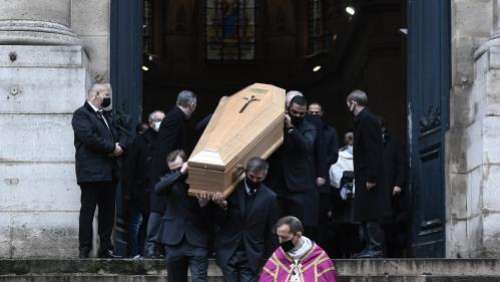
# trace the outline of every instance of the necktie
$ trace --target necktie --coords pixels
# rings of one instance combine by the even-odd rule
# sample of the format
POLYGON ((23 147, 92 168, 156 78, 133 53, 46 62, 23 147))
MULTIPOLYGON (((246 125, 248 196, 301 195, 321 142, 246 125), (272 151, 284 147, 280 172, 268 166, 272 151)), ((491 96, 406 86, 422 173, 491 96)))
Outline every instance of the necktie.
POLYGON ((109 131, 110 129, 110 128, 106 119, 104 116, 103 112, 104 111, 100 110, 98 111, 97 112, 97 113, 100 118, 101 119, 103 120, 105 124, 109 131))

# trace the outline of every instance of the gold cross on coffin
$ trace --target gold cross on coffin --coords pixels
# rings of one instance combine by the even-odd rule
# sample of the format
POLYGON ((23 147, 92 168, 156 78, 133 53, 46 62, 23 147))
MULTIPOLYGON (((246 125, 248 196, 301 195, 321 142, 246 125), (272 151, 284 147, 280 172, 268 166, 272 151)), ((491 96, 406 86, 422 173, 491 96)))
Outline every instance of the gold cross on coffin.
POLYGON ((256 102, 261 100, 257 99, 253 94, 250 98, 246 97, 243 99, 247 100, 247 101, 244 106, 240 109, 239 113, 243 113, 248 106, 253 102, 256 102))

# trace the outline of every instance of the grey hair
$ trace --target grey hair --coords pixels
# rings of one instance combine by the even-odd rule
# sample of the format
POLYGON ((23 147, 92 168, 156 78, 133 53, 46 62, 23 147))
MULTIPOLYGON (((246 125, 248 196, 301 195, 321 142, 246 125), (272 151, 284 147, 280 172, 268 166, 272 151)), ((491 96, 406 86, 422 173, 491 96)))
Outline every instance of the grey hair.
POLYGON ((148 122, 152 123, 150 122, 152 122, 155 115, 157 114, 161 114, 165 115, 165 113, 163 111, 157 110, 149 114, 148 118, 148 122))
POLYGON ((302 223, 297 217, 291 216, 286 216, 278 220, 275 226, 275 230, 284 225, 290 226, 289 227, 290 233, 295 234, 299 232, 303 233, 304 232, 304 228, 302 223))
POLYGON ((183 90, 178 94, 176 103, 178 106, 185 107, 192 106, 190 105, 196 104, 197 100, 197 98, 194 92, 187 90, 183 90))
POLYGON ((360 90, 354 90, 348 95, 346 101, 348 102, 352 101, 357 102, 358 105, 363 106, 367 106, 368 102, 368 98, 366 93, 364 91, 360 90))
POLYGON ((265 172, 266 175, 267 173, 269 168, 269 164, 264 159, 257 157, 252 157, 247 163, 246 168, 246 172, 265 172))
POLYGON ((107 83, 94 83, 88 91, 87 96, 88 99, 91 99, 96 96, 98 92, 105 90, 109 91, 110 94, 112 94, 112 89, 111 84, 107 83))

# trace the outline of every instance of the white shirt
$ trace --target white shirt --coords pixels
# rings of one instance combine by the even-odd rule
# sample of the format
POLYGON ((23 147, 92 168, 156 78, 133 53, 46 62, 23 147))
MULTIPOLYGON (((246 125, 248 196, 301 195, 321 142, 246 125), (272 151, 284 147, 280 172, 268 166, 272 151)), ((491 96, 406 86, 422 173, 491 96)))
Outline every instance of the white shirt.
POLYGON ((109 125, 105 117, 102 113, 102 110, 100 110, 97 108, 91 103, 87 101, 87 102, 91 107, 103 120, 108 129, 110 129, 109 125))

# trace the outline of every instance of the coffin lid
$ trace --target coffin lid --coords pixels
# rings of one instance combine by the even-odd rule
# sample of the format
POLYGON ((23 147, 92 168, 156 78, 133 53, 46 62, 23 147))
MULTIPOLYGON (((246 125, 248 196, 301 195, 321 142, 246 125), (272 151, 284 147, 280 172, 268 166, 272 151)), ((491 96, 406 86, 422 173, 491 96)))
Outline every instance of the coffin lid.
POLYGON ((285 90, 271 85, 256 83, 244 89, 229 97, 223 97, 203 134, 193 152, 189 160, 189 166, 192 168, 200 168, 224 171, 231 169, 246 152, 250 144, 262 141, 269 132, 272 125, 280 121, 284 118, 285 102, 285 90), (248 100, 253 100, 250 104, 248 100))

